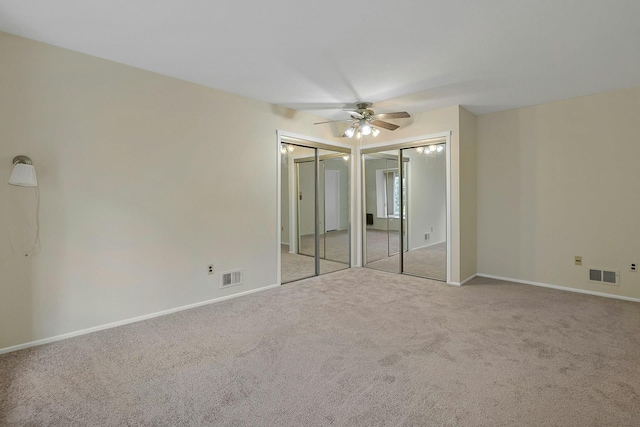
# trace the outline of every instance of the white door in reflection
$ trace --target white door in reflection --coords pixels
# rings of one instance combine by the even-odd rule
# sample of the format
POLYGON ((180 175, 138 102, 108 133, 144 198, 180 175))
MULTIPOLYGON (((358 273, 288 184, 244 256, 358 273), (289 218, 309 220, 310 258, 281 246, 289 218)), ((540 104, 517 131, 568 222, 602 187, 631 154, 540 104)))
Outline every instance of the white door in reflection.
POLYGON ((325 231, 329 232, 338 230, 340 226, 340 219, 339 215, 340 209, 340 172, 336 170, 325 170, 325 231))

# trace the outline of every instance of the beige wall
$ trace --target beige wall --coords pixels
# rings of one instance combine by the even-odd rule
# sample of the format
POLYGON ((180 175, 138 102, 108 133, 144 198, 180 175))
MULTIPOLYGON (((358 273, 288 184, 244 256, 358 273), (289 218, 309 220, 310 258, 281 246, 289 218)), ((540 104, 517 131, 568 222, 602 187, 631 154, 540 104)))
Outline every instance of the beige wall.
POLYGON ((477 117, 478 165, 478 268, 480 273, 631 297, 640 298, 640 272, 629 272, 631 262, 640 263, 640 88, 635 88, 485 115, 477 117), (587 270, 591 266, 621 270, 621 282, 619 287, 596 284, 587 281, 587 270), (583 267, 574 266, 575 255, 583 256, 583 267))
MULTIPOLYGON (((5 347, 253 289, 276 283, 276 128, 322 138, 331 138, 329 127, 313 126, 314 117, 71 51, 0 33, 0 174, 6 182, 0 186, 0 200, 5 203, 12 158, 21 153, 33 158, 41 188, 41 252, 32 259, 12 254, 6 232, 0 233, 0 349, 5 347), (219 271, 244 268, 244 286, 219 290, 219 271), (217 274, 207 276, 206 265, 213 263, 217 274)), ((5 210, 0 208, 0 225, 6 226, 5 210)))
POLYGON ((460 221, 460 273, 461 281, 471 278, 477 273, 477 154, 476 131, 476 117, 461 106, 459 110, 460 138, 460 221))

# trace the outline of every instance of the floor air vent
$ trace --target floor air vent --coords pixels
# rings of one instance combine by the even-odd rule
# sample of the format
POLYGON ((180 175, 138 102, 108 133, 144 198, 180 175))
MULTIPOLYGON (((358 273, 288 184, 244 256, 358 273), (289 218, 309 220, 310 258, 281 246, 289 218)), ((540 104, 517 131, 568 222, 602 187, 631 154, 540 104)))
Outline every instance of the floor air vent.
POLYGON ((241 269, 237 270, 224 272, 221 275, 221 287, 225 287, 234 286, 242 284, 242 270, 241 269))
POLYGON ((589 281, 592 282, 610 285, 619 285, 619 271, 602 269, 596 268, 589 268, 589 281))

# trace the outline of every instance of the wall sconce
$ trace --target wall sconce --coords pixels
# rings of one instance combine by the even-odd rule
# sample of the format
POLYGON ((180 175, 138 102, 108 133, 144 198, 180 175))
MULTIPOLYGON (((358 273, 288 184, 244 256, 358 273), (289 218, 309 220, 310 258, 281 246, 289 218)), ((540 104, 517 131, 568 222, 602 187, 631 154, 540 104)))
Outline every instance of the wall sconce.
MULTIPOLYGON (((9 191, 7 194, 7 202, 5 206, 7 210, 7 223, 9 234, 9 240, 12 251, 18 255, 22 255, 27 257, 35 253, 39 245, 39 192, 35 168, 32 164, 31 159, 26 156, 21 155, 16 157, 12 160, 14 166, 8 182, 9 185, 21 187, 31 187, 34 191, 26 191, 21 190, 12 194, 18 198, 14 199, 14 203, 9 203, 9 191), (35 197, 33 209, 33 217, 30 215, 24 215, 25 211, 20 212, 21 218, 34 218, 30 223, 28 220, 27 224, 35 229, 32 235, 33 240, 29 239, 29 246, 23 245, 18 249, 15 244, 16 237, 12 231, 12 222, 10 219, 10 204, 18 206, 26 200, 24 196, 35 197), (23 196, 17 197, 20 192, 23 196)), ((14 221, 14 226, 23 221, 14 221)))
POLYGON ((30 158, 21 155, 15 157, 13 160, 14 167, 9 180, 9 184, 12 185, 26 187, 37 187, 37 178, 35 169, 30 158))

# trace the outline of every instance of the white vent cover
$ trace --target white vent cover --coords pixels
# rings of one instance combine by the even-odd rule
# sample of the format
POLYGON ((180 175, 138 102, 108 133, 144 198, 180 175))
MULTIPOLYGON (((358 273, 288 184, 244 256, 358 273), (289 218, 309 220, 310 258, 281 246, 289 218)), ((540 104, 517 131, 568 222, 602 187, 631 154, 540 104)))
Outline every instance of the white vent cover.
POLYGON ((590 267, 588 271, 588 281, 602 284, 611 285, 619 285, 619 271, 614 270, 610 269, 606 269, 596 268, 590 267))
POLYGON ((225 287, 234 286, 242 284, 242 275, 243 277, 242 268, 237 270, 229 271, 221 273, 221 287, 225 287))

